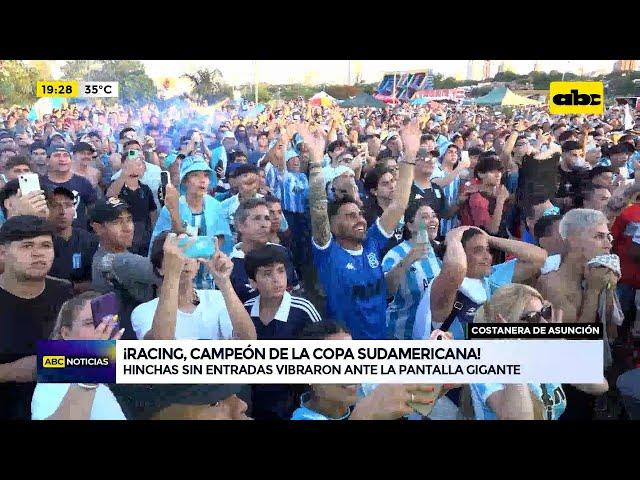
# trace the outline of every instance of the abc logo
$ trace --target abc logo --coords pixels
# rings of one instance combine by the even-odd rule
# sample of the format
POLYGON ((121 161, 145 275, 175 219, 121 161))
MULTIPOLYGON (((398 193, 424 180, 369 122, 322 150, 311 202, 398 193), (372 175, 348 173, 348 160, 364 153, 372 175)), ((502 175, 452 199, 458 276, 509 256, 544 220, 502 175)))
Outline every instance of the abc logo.
POLYGON ((65 356, 43 356, 43 368, 65 368, 65 356))
POLYGON ((555 115, 572 114, 602 114, 604 111, 604 87, 602 82, 551 82, 550 87, 550 113, 555 115))

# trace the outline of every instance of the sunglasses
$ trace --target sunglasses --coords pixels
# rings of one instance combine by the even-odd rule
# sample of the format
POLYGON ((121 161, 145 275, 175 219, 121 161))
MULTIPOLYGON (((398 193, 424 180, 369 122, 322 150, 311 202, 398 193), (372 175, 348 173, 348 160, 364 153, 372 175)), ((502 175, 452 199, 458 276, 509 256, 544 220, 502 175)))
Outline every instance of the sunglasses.
POLYGON ((548 304, 543 307, 540 311, 534 312, 530 312, 520 317, 520 321, 527 323, 540 323, 542 319, 549 321, 552 319, 553 309, 552 305, 548 304))

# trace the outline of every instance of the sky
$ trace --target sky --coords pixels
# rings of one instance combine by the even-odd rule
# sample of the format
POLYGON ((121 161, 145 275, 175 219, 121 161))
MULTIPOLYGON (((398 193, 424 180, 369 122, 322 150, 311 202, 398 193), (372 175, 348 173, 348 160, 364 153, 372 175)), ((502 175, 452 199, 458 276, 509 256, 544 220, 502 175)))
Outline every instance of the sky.
MULTIPOLYGON (((349 63, 351 67, 351 78, 353 82, 358 72, 363 80, 368 83, 380 81, 385 71, 400 71, 432 68, 437 73, 465 79, 467 74, 467 60, 290 60, 258 60, 257 69, 259 81, 272 84, 305 83, 317 84, 328 83, 344 84, 348 82, 349 63)), ((235 85, 253 82, 257 62, 249 60, 204 60, 200 61, 190 60, 143 60, 148 75, 153 78, 168 76, 177 78, 184 73, 192 73, 201 68, 220 69, 226 82, 235 85)), ((613 68, 614 60, 546 60, 538 61, 540 70, 545 71, 554 70, 579 73, 582 68, 584 73, 600 70, 610 72, 613 68)), ((534 69, 535 60, 504 61, 518 74, 527 73, 534 69)), ((52 66, 55 77, 65 61, 56 61, 52 66)), ((501 62, 496 60, 496 66, 501 62)))

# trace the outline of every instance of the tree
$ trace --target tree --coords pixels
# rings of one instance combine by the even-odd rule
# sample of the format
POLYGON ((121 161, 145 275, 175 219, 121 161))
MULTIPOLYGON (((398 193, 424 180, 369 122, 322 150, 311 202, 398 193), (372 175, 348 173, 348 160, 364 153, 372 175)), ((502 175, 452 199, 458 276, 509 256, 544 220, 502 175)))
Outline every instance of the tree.
POLYGON ((106 81, 119 83, 119 102, 126 104, 143 104, 155 100, 157 96, 157 90, 153 81, 146 73, 142 62, 131 60, 110 60, 106 61, 84 60, 74 60, 66 63, 62 68, 63 78, 81 81, 106 81))
POLYGON ((4 106, 20 105, 23 106, 30 105, 36 101, 36 82, 41 79, 37 69, 26 65, 21 61, 10 60, 8 61, 0 61, 0 104, 4 106))
POLYGON ((144 66, 141 62, 132 60, 111 60, 102 62, 102 68, 98 70, 91 70, 87 76, 86 80, 97 81, 119 81, 119 102, 126 104, 143 104, 154 100, 157 95, 157 90, 152 79, 146 75, 144 66))
POLYGON ((62 78, 66 80, 75 80, 82 81, 87 80, 90 72, 101 69, 102 67, 102 62, 95 60, 73 60, 67 62, 61 67, 62 73, 62 78))
POLYGON ((207 99, 209 104, 214 103, 228 90, 231 89, 224 83, 222 72, 218 69, 211 70, 207 69, 200 69, 194 74, 184 73, 183 77, 188 78, 193 83, 192 94, 200 103, 207 99))

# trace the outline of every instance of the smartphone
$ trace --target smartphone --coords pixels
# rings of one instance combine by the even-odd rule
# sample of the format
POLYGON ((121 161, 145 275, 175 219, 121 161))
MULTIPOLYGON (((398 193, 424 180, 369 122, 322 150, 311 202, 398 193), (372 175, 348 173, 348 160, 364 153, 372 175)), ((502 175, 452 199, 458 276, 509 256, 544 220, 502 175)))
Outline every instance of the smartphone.
POLYGON ((161 185, 165 190, 166 186, 170 183, 170 175, 169 171, 164 170, 160 172, 161 185))
POLYGON ((24 174, 20 174, 18 178, 19 180, 19 185, 22 195, 24 196, 32 192, 41 190, 38 174, 34 173, 26 173, 24 174))
MULTIPOLYGON (((213 239, 208 236, 197 236, 194 243, 185 250, 184 254, 189 258, 210 258, 214 256, 216 249, 216 245, 213 239)), ((178 247, 182 247, 195 238, 193 237, 181 239, 178 243, 178 247)))
POLYGON ((461 153, 461 161, 468 161, 469 159, 469 152, 465 150, 462 150, 461 153))
MULTIPOLYGON (((114 292, 111 292, 95 298, 90 302, 94 326, 97 327, 102 322, 105 317, 118 315, 120 310, 120 305, 117 297, 114 292)), ((119 322, 112 331, 116 332, 120 329, 119 322)))

